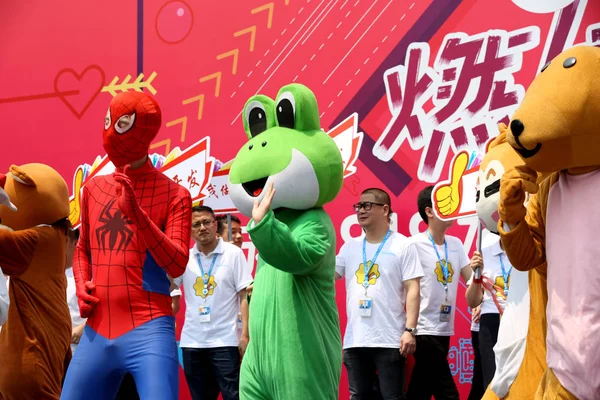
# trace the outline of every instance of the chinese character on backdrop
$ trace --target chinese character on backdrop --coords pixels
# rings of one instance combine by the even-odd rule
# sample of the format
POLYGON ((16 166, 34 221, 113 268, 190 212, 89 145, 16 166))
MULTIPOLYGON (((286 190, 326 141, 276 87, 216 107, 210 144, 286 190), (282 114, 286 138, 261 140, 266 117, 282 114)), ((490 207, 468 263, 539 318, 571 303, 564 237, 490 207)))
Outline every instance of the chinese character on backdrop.
POLYGON ((413 150, 423 149, 418 170, 418 178, 428 182, 438 181, 450 147, 455 153, 466 148, 483 148, 488 139, 498 134, 497 124, 512 114, 523 97, 525 91, 522 85, 515 84, 513 74, 521 69, 524 53, 539 45, 540 30, 536 25, 510 32, 495 30, 471 36, 461 33, 448 34, 445 38, 431 68, 429 43, 414 43, 409 46, 405 63, 385 72, 386 91, 392 118, 378 139, 372 153, 385 162, 391 160, 406 138, 413 150), (425 112, 423 106, 428 100, 434 104, 430 112, 425 112))

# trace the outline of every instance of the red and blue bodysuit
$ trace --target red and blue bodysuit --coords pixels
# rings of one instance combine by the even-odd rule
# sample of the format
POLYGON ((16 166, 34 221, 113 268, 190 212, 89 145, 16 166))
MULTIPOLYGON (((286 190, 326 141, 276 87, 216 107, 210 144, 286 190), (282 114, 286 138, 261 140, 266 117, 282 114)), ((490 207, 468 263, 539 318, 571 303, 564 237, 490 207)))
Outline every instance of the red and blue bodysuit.
POLYGON ((81 200, 81 229, 73 266, 81 317, 87 318, 87 325, 68 370, 61 399, 114 399, 124 375, 128 372, 132 374, 141 399, 176 400, 178 392, 178 357, 175 336, 175 324, 171 304, 169 276, 174 278, 183 274, 188 261, 191 217, 191 196, 188 190, 158 171, 147 158, 149 146, 161 126, 161 114, 157 102, 145 93, 125 92, 114 97, 105 118, 104 131, 104 148, 117 170, 111 175, 93 177, 83 188, 81 200), (146 158, 145 163, 137 168, 130 168, 130 164, 141 163, 146 158))

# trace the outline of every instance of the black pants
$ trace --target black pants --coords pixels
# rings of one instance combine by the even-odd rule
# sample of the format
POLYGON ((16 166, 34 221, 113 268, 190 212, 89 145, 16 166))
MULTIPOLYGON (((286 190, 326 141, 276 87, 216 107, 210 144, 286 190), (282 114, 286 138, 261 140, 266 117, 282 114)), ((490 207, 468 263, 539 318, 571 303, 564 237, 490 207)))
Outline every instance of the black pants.
POLYGON ((240 361, 239 351, 237 347, 220 347, 216 348, 197 349, 193 348, 182 348, 183 366, 187 383, 193 400, 216 400, 220 392, 224 400, 239 400, 239 383, 240 361))
POLYGON ((378 394, 373 393, 375 379, 378 379, 382 400, 401 400, 405 399, 404 390, 405 363, 406 359, 400 354, 399 349, 387 348, 350 348, 344 350, 343 357, 343 362, 348 373, 350 400, 369 400, 377 398, 378 394))
POLYGON ((480 320, 479 343, 482 367, 483 381, 484 388, 487 388, 493 379, 496 367, 495 362, 495 357, 493 349, 497 341, 500 321, 500 316, 496 313, 492 314, 484 314, 480 316, 480 320))
POLYGON ((449 349, 450 337, 444 336, 417 335, 416 350, 414 354, 415 362, 407 395, 407 399, 412 400, 430 400, 433 395, 436 400, 459 400, 459 394, 456 385, 452 376, 447 358, 449 349))
POLYGON ((482 367, 480 352, 479 339, 479 332, 475 331, 471 331, 472 339, 472 345, 474 356, 474 365, 472 381, 471 389, 469 395, 468 400, 481 400, 485 392, 485 388, 483 384, 482 367))
POLYGON ((137 390, 133 376, 128 372, 124 377, 116 397, 115 396, 115 400, 140 400, 137 390))

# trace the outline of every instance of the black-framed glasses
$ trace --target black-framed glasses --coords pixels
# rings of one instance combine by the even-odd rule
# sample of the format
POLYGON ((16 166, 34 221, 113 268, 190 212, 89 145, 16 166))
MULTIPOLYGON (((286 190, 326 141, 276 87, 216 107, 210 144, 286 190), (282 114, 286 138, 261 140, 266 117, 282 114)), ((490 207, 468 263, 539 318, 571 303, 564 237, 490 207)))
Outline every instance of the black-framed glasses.
POLYGON ((373 205, 383 206, 387 205, 385 204, 373 202, 360 202, 352 206, 353 207, 355 212, 359 212, 362 207, 365 211, 369 211, 371 210, 373 205))
POLYGON ((196 221, 192 224, 192 228, 198 229, 199 228, 202 226, 209 228, 214 224, 215 220, 213 219, 211 220, 206 220, 196 221))

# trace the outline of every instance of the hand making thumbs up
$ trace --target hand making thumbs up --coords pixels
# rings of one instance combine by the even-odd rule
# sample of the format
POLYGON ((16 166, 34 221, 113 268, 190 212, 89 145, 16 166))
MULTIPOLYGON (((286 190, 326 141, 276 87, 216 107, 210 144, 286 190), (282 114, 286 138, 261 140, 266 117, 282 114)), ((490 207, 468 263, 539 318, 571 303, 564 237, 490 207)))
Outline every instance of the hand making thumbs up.
POLYGON ((435 193, 435 197, 439 211, 444 217, 452 214, 459 208, 461 201, 459 187, 461 179, 468 165, 469 155, 463 152, 458 155, 455 159, 452 168, 452 172, 450 178, 450 182, 439 187, 435 193))

